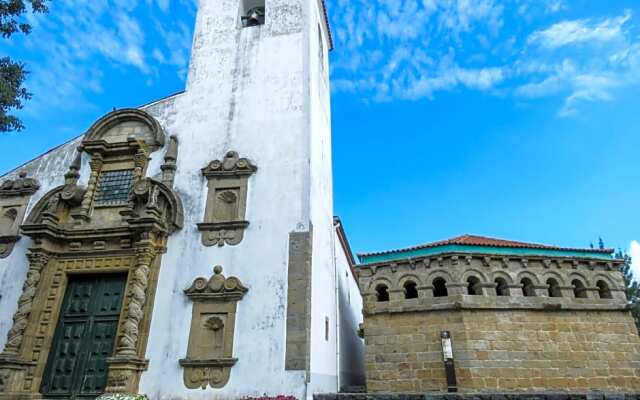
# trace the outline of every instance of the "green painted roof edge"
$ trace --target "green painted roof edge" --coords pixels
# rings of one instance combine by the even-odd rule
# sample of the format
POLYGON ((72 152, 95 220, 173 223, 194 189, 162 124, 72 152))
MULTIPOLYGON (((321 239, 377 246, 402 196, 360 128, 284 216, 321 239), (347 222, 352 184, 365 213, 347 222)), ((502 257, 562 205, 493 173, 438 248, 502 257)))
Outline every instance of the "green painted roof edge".
POLYGON ((519 248, 467 245, 444 245, 438 246, 377 255, 359 256, 360 262, 366 264, 400 260, 415 257, 436 255, 446 253, 464 253, 479 254, 502 255, 525 256, 558 257, 571 258, 586 258, 606 261, 615 259, 612 254, 586 250, 582 251, 572 250, 548 249, 519 248))

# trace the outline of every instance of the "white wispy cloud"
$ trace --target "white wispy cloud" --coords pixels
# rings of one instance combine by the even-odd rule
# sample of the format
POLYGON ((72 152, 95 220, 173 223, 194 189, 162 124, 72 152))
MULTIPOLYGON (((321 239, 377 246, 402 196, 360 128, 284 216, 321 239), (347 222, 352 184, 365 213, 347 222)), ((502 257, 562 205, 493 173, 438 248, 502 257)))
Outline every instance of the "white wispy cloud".
MULTIPOLYGON (((336 47, 332 57, 332 85, 335 92, 348 92, 367 101, 412 100, 435 97, 441 92, 460 90, 481 91, 489 95, 510 96, 519 102, 532 102, 551 97, 558 98, 558 117, 579 116, 584 104, 613 101, 619 91, 640 83, 640 38, 633 12, 622 9, 612 15, 578 19, 567 18, 568 2, 561 0, 329 0, 329 7, 336 47)), ((51 4, 51 12, 45 16, 29 17, 38 33, 24 39, 23 45, 33 57, 27 60, 31 72, 29 86, 36 95, 29 110, 37 114, 44 106, 65 109, 92 106, 91 96, 102 92, 107 84, 97 64, 127 69, 142 75, 149 85, 158 79, 160 68, 171 69, 185 80, 191 42, 192 20, 175 19, 173 11, 176 7, 195 11, 197 0, 59 0, 51 4)))
MULTIPOLYGON (((182 21, 167 21, 165 15, 172 4, 167 0, 118 0, 98 1, 76 0, 61 0, 50 3, 50 12, 45 15, 29 15, 30 21, 34 26, 34 34, 17 38, 11 42, 21 40, 26 54, 22 57, 31 72, 27 84, 29 90, 34 93, 34 98, 25 112, 34 115, 40 114, 43 109, 54 108, 63 110, 94 107, 92 99, 96 94, 100 94, 108 83, 104 81, 103 68, 129 69, 142 75, 146 81, 151 82, 158 77, 158 68, 165 65, 175 68, 178 75, 184 79, 190 48, 191 28, 182 21)), ((178 0, 172 5, 195 12, 194 0, 178 0)))
POLYGON ((576 117, 585 103, 613 101, 618 91, 640 82, 640 37, 634 28, 632 11, 624 10, 613 16, 558 20, 569 8, 563 0, 556 0, 336 0, 331 9, 337 44, 333 59, 333 86, 336 91, 344 91, 358 95, 367 101, 411 100, 436 97, 438 93, 463 88, 530 102, 553 96, 560 98, 558 117, 576 117))
POLYGON ((561 21, 546 29, 537 31, 529 36, 528 41, 530 43, 539 45, 549 49, 555 49, 565 46, 580 43, 607 42, 618 39, 624 38, 623 25, 632 18, 631 12, 627 11, 623 16, 596 21, 588 19, 561 21))

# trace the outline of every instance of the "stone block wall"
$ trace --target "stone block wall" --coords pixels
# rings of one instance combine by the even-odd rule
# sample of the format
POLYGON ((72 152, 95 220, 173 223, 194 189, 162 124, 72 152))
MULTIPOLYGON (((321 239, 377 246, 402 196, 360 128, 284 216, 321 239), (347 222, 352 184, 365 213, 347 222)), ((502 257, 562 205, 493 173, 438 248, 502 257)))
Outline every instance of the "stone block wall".
POLYGON ((458 386, 460 392, 533 391, 572 391, 581 392, 593 390, 624 392, 640 392, 640 341, 636 328, 627 310, 577 310, 461 309, 449 308, 445 310, 393 313, 379 313, 366 315, 364 327, 366 348, 367 388, 369 393, 421 393, 446 390, 446 386, 440 332, 451 331, 458 386))
POLYGON ((533 393, 511 393, 497 392, 495 393, 479 393, 459 394, 455 393, 437 394, 428 393, 424 394, 365 394, 361 393, 315 394, 313 400, 640 400, 640 394, 636 393, 592 392, 555 392, 533 393))

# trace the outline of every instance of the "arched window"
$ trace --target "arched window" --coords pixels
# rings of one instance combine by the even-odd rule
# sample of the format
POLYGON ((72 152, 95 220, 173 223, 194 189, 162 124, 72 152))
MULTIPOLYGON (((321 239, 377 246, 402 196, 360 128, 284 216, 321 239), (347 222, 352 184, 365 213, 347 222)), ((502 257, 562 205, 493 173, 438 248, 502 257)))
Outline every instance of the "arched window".
POLYGON ((433 280, 434 293, 434 297, 444 297, 448 296, 448 292, 445 279, 441 278, 437 278, 433 280))
POLYGON ((467 287, 469 296, 470 295, 482 295, 482 289, 480 286, 480 281, 477 277, 472 276, 467 279, 467 282, 468 286, 467 287))
POLYGON ((415 282, 411 281, 407 281, 404 285, 405 300, 406 299, 413 299, 418 298, 418 294, 417 285, 415 282))
POLYGON ((597 286, 599 291, 599 297, 602 299, 612 299, 612 295, 609 286, 605 281, 601 280, 597 282, 597 286))
POLYGON ((388 302, 389 300, 389 295, 388 288, 385 284, 381 284, 376 287, 377 297, 377 301, 380 302, 388 302))
POLYGON ((576 279, 572 281, 572 285, 574 289, 574 294, 575 298, 587 298, 587 293, 586 288, 582 281, 576 279))
POLYGON ((548 287, 548 293, 549 297, 562 297, 562 293, 561 291, 557 280, 553 278, 549 278, 546 283, 547 283, 548 287))
POLYGON ((498 278, 495 280, 496 288, 496 292, 497 296, 507 296, 510 294, 509 293, 506 280, 502 278, 498 278))
POLYGON ((523 293, 525 297, 535 297, 536 295, 534 286, 532 281, 528 278, 523 278, 521 281, 523 293))

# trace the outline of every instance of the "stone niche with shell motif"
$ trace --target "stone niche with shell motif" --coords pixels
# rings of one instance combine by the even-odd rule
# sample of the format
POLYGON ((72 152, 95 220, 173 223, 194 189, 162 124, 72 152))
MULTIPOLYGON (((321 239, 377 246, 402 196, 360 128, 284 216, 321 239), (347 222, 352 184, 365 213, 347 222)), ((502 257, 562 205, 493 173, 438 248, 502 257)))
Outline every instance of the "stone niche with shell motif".
POLYGON ((186 358, 179 361, 180 365, 184 368, 184 383, 187 388, 193 389, 210 387, 223 388, 229 381, 231 369, 237 362, 237 358, 233 358, 233 346, 237 304, 244 296, 248 290, 237 277, 226 277, 222 274, 223 268, 217 265, 214 269, 214 274, 210 279, 202 278, 197 278, 189 288, 185 290, 185 294, 194 302, 187 354, 186 358))
POLYGON ((206 205, 204 222, 198 224, 198 228, 202 233, 202 243, 206 246, 238 245, 243 239, 245 229, 249 226, 249 222, 245 220, 249 177, 257 171, 257 167, 248 159, 239 157, 238 153, 231 151, 225 155, 223 160, 217 160, 210 162, 208 166, 202 169, 202 174, 208 179, 208 193, 206 205))
POLYGON ((27 178, 26 173, 20 172, 18 179, 5 181, 0 184, 0 259, 8 257, 11 253, 15 244, 19 239, 19 227, 24 217, 30 198, 39 188, 39 184, 35 179, 27 178))

